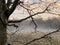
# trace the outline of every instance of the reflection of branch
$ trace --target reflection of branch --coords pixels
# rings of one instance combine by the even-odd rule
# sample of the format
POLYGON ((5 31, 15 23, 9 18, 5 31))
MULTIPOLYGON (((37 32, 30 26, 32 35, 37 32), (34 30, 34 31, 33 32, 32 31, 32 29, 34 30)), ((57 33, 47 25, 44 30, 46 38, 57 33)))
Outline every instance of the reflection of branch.
POLYGON ((18 26, 14 24, 9 24, 6 26, 14 26, 14 27, 18 28, 18 26))
POLYGON ((59 32, 60 28, 56 30, 45 35, 39 38, 34 39, 31 41, 26 43, 25 45, 31 44, 33 42, 44 38, 49 35, 53 34, 57 32, 59 32))
POLYGON ((27 10, 27 11, 31 17, 33 24, 34 22, 35 28, 35 33, 36 31, 37 25, 35 21, 34 20, 34 19, 31 15, 31 11, 27 10))

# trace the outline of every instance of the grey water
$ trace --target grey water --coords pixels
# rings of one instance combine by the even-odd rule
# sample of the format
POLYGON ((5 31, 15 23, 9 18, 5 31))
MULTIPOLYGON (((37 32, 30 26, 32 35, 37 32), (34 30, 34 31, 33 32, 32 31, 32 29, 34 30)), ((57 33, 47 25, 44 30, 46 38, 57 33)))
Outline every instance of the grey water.
MULTIPOLYGON (((46 21, 41 20, 43 19, 39 19, 35 20, 35 22, 37 25, 36 31, 44 31, 42 32, 50 31, 48 32, 53 31, 59 28, 60 26, 60 21, 56 19, 49 20, 49 19, 46 21)), ((33 22, 31 21, 33 20, 25 20, 25 21, 17 23, 14 23, 19 27, 17 28, 13 26, 8 26, 7 29, 8 32, 15 32, 16 30, 20 30, 17 32, 34 32, 35 31, 34 27, 35 29, 35 26, 33 22)))

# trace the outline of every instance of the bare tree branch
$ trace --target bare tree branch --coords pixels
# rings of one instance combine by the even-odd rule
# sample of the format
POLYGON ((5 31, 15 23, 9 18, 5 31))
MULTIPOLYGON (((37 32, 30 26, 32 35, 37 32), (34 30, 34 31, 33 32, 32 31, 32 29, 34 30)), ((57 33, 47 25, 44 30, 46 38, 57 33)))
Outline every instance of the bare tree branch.
POLYGON ((17 28, 18 28, 18 25, 13 24, 9 24, 6 26, 13 26, 17 28))
MULTIPOLYGON (((32 15, 20 20, 9 20, 8 23, 16 23, 21 22, 29 18, 31 18, 31 16, 35 16, 35 15, 44 13, 47 9, 49 7, 46 7, 46 9, 44 11, 35 13, 36 14, 32 14, 32 15)), ((21 5, 24 9, 25 7, 21 5)))
POLYGON ((27 11, 31 17, 33 24, 34 22, 35 28, 35 33, 36 31, 37 25, 35 21, 34 20, 34 19, 31 15, 31 11, 27 10, 27 11))
POLYGON ((12 1, 13 0, 7 0, 7 5, 6 3, 8 10, 10 6, 11 6, 12 2, 12 1))
MULTIPOLYGON (((18 1, 20 0, 14 0, 14 2, 12 4, 11 8, 10 8, 5 11, 5 15, 8 17, 13 13, 16 8, 17 4, 18 6, 18 1)), ((10 2, 10 1, 9 0, 9 2, 10 2)), ((21 1, 20 2, 21 4, 21 1)), ((10 4, 9 3, 9 5, 10 5, 10 4)))
MULTIPOLYGON (((31 16, 35 16, 35 15, 44 13, 47 9, 48 11, 49 6, 53 3, 50 3, 42 12, 38 12, 34 14, 32 14, 32 15, 20 20, 13 20, 15 21, 11 20, 7 22, 10 23, 16 23, 21 22, 27 19, 33 17, 31 16)), ((23 5, 19 5, 22 7, 27 10, 29 10, 29 9, 23 6, 23 5)), ((54 1, 54 3, 55 3, 55 2, 54 1)), ((31 11, 31 10, 30 9, 30 11, 31 11)))
POLYGON ((9 17, 13 12, 18 4, 18 1, 20 0, 15 0, 13 3, 12 7, 10 9, 6 10, 5 14, 9 17))

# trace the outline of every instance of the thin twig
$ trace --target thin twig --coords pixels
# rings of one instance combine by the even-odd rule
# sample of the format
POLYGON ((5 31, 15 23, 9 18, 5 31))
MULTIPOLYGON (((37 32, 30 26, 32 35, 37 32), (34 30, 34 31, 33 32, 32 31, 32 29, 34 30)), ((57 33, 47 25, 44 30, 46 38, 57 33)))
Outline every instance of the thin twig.
POLYGON ((35 22, 33 17, 31 15, 31 11, 27 10, 27 11, 31 17, 33 24, 34 22, 35 27, 35 31, 36 33, 37 26, 36 22, 35 22))

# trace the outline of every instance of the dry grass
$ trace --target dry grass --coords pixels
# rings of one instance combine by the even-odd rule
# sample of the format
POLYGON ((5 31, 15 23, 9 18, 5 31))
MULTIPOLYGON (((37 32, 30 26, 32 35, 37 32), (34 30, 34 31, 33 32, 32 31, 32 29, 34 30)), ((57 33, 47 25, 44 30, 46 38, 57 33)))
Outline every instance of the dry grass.
MULTIPOLYGON (((38 38, 44 35, 45 34, 49 33, 47 32, 39 32, 35 33, 33 32, 31 33, 28 32, 24 33, 17 33, 12 36, 11 36, 10 40, 7 41, 13 45, 23 45, 28 42, 32 40, 33 39, 38 38)), ((42 39, 34 42, 28 45, 60 45, 60 38, 59 40, 60 36, 60 32, 59 32, 51 35, 48 36, 53 37, 51 39, 47 37, 47 38, 42 39)))

